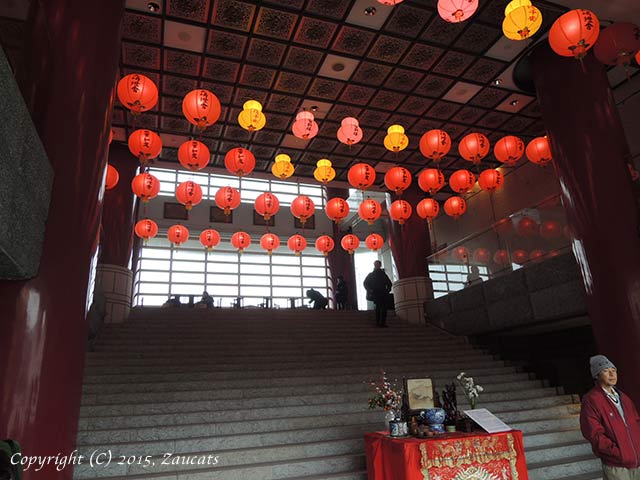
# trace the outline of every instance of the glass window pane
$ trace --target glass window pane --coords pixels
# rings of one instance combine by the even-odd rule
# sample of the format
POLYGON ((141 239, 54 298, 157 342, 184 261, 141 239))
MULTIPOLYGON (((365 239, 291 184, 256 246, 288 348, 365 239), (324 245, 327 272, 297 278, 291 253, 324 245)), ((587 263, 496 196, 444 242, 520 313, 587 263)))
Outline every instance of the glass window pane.
POLYGON ((432 281, 446 281, 446 275, 442 273, 430 273, 430 275, 429 275, 432 281))
POLYGON ((449 283, 449 290, 452 291, 456 291, 460 290, 464 288, 464 284, 462 283, 449 283))
POLYGON ((240 274, 262 274, 269 275, 269 265, 260 265, 242 264, 240 267, 240 274))
POLYGON ((214 297, 226 296, 230 296, 235 297, 238 293, 238 287, 231 285, 225 285, 221 286, 214 286, 211 291, 209 291, 210 295, 214 297))
POLYGON ((177 177, 177 183, 182 183, 186 181, 193 181, 199 184, 200 186, 208 184, 208 175, 199 173, 191 172, 187 172, 179 170, 177 177))
POLYGON ((168 249, 150 248, 143 248, 141 252, 141 258, 169 259, 172 252, 168 249))
POLYGON ((239 179, 236 177, 227 176, 211 175, 210 178, 210 184, 216 190, 221 187, 230 186, 237 189, 239 186, 239 179))
POLYGON ((241 285, 258 285, 256 286, 270 285, 271 281, 271 276, 253 275, 241 275, 241 285))
POLYGON ((204 288, 204 273, 179 273, 173 272, 171 276, 171 282, 174 283, 176 282, 181 283, 196 283, 201 284, 204 288))
POLYGON ((300 267, 295 266, 291 266, 273 265, 272 270, 273 275, 290 275, 300 277, 300 267))
POLYGON ((237 285, 238 281, 238 275, 222 274, 207 274, 207 283, 210 285, 237 285))
MULTIPOLYGON (((325 268, 325 256, 313 256, 308 254, 302 255, 302 265, 311 266, 315 266, 325 268)), ((308 242, 309 245, 314 245, 315 239, 312 243, 309 239, 308 242)))
POLYGON ((447 276, 449 282, 465 282, 466 280, 466 275, 464 274, 453 274, 449 273, 447 276))
POLYGON ((238 256, 237 252, 227 252, 219 250, 214 250, 208 257, 208 262, 229 262, 238 263, 238 256))
POLYGON ((224 263, 215 263, 209 262, 207 265, 207 273, 238 273, 238 264, 224 263))
POLYGON ((262 191, 246 190, 242 189, 241 202, 244 203, 254 203, 254 202, 257 197, 263 193, 262 191))
POLYGON ((169 183, 175 183, 176 179, 176 171, 150 168, 149 172, 153 175, 162 183, 166 182, 169 183))
POLYGON ((170 266, 170 262, 168 261, 152 259, 142 259, 139 263, 141 269, 146 270, 163 270, 168 271, 170 266))
POLYGON ((249 296, 256 297, 271 296, 271 287, 247 286, 241 285, 240 291, 240 295, 247 297, 249 296))
MULTIPOLYGON (((271 191, 274 193, 290 193, 295 195, 293 196, 297 196, 298 192, 298 188, 295 183, 287 182, 282 182, 273 181, 271 184, 271 191)), ((281 196, 278 195, 279 201, 281 196)))
POLYGON ((448 290, 447 285, 447 283, 434 282, 433 285, 434 290, 445 291, 447 291, 448 290))
POLYGON ((172 270, 175 271, 198 272, 204 272, 204 263, 200 262, 178 261, 173 260, 172 265, 172 270))
POLYGON ((134 305, 155 306, 160 306, 165 303, 168 299, 168 297, 164 295, 163 296, 157 295, 140 295, 135 298, 134 305))
POLYGON ((202 294, 203 288, 203 284, 171 284, 171 294, 188 295, 193 295, 198 296, 198 299, 202 294))
POLYGON ((437 265, 431 264, 433 265, 429 265, 429 271, 442 272, 446 271, 445 270, 445 266, 443 265, 437 265))
POLYGON ((277 195, 278 198, 280 202, 281 206, 290 206, 291 202, 299 195, 295 194, 286 194, 282 193, 277 195))
POLYGON ((152 283, 141 283, 139 286, 140 293, 155 294, 165 294, 165 295, 169 293, 169 285, 166 283, 160 283, 156 284, 152 283))
POLYGON ((255 190, 264 192, 269 190, 269 180, 251 179, 242 179, 241 186, 243 192, 246 190, 255 190))
POLYGON ((326 277, 304 277, 303 280, 303 285, 305 288, 308 287, 314 287, 317 291, 317 287, 321 287, 326 289, 327 284, 327 280, 326 277))
POLYGON ((303 297, 302 289, 299 287, 295 288, 289 287, 276 287, 274 286, 272 290, 274 297, 280 297, 291 298, 289 297, 299 298, 303 297))
POLYGON ((243 254, 241 257, 241 263, 250 263, 269 264, 269 257, 266 253, 260 254, 257 253, 253 254, 243 254))
POLYGON ((272 276, 272 286, 281 286, 283 287, 288 286, 300 286, 300 278, 297 276, 288 277, 276 276, 272 276))
POLYGON ((200 250, 190 250, 179 248, 181 249, 175 249, 173 255, 173 260, 194 260, 204 262, 206 256, 206 252, 204 248, 200 250))
POLYGON ((154 272, 140 271, 139 280, 143 282, 149 281, 154 282, 169 282, 169 272, 154 272))
POLYGON ((303 267, 303 277, 318 277, 320 276, 325 277, 326 275, 326 269, 324 268, 312 267, 303 267))
POLYGON ((322 189, 321 187, 309 186, 301 185, 300 188, 300 194, 303 195, 321 197, 322 195, 322 189))
POLYGON ((279 264, 284 265, 300 265, 300 257, 293 255, 278 255, 274 254, 272 257, 272 263, 275 265, 279 264))

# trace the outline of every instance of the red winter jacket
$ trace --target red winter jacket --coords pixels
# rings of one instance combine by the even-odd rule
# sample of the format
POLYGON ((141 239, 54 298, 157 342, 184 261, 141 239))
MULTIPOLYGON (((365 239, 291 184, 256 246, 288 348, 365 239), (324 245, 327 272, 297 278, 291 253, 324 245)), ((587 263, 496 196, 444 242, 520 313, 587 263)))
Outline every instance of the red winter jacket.
POLYGON ((594 454, 600 458, 604 464, 615 467, 634 468, 640 467, 640 417, 632 400, 626 395, 618 390, 626 420, 626 424, 615 405, 609 400, 601 387, 597 385, 583 397, 580 419, 582 435, 591 443, 594 454))

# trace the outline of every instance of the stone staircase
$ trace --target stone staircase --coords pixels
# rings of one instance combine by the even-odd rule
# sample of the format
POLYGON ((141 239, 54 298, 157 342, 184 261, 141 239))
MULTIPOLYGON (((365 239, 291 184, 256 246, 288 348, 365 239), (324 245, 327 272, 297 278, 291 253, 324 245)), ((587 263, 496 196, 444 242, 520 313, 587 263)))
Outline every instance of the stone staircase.
MULTIPOLYGON (((485 388, 479 402, 513 427, 523 431, 530 480, 575 479, 601 479, 600 467, 578 430, 579 399, 572 395, 559 395, 555 389, 468 345, 464 338, 454 338, 432 327, 408 325, 390 316, 390 329, 375 328, 372 313, 299 310, 164 310, 147 308, 135 311, 127 324, 108 326, 87 359, 77 446, 82 455, 112 454, 109 466, 78 465, 74 472, 74 479, 105 478, 260 480, 366 480, 363 432, 384 429, 382 412, 366 408, 371 389, 368 382, 384 368, 391 378, 431 376, 439 390, 463 370, 485 388), (164 453, 179 454, 194 462, 208 461, 210 465, 162 465, 164 453)), ((458 408, 469 408, 461 397, 458 408)), ((169 461, 183 461, 183 457, 169 457, 169 461)))

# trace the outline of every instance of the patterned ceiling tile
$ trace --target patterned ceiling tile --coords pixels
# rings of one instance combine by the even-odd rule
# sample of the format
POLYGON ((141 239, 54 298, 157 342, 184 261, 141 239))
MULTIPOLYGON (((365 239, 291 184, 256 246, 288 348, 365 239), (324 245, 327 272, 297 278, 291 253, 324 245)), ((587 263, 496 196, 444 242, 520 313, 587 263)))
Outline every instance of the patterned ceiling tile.
POLYGON ((510 115, 502 112, 491 111, 486 115, 482 118, 476 122, 476 126, 485 127, 493 129, 498 128, 502 124, 509 119, 510 115))
POLYGON ((287 115, 281 115, 274 113, 268 112, 266 113, 267 123, 267 128, 279 130, 287 130, 292 122, 294 117, 287 115))
POLYGON ((337 142, 337 131, 340 126, 339 122, 332 121, 324 119, 320 122, 319 137, 323 137, 328 138, 337 142))
POLYGON ((545 126, 543 120, 537 120, 527 128, 524 133, 533 137, 546 135, 547 134, 545 126))
POLYGON ((395 63, 399 60, 410 45, 409 41, 382 35, 380 35, 367 56, 371 59, 378 60, 391 63, 395 63))
POLYGON ((465 106, 454 116, 453 120, 457 122, 469 125, 473 125, 478 119, 487 113, 486 110, 474 107, 469 106, 465 106))
POLYGON ((322 78, 316 78, 310 88, 308 94, 310 96, 317 97, 325 99, 334 100, 339 96, 341 91, 345 84, 346 83, 322 78))
POLYGON ((520 114, 526 115, 532 117, 540 117, 542 114, 540 105, 537 101, 533 101, 527 106, 522 110, 521 109, 520 114))
POLYGON ((274 42, 253 38, 251 41, 247 56, 247 60, 257 63, 273 66, 279 66, 286 50, 286 45, 274 42))
POLYGON ((417 117, 403 114, 396 113, 389 118, 386 123, 390 125, 392 124, 394 125, 396 124, 401 126, 406 129, 407 135, 413 125, 418 119, 417 117))
MULTIPOLYGON (((332 155, 330 159, 335 169, 336 168, 346 168, 351 162, 353 159, 347 156, 332 155)), ((342 150, 343 149, 347 149, 351 148, 353 152, 359 151, 359 145, 357 144, 350 147, 341 143, 338 149, 342 150)), ((352 153, 355 157, 356 153, 352 153)))
MULTIPOLYGON (((366 108, 361 115, 359 119, 361 125, 368 126, 376 128, 380 128, 386 121, 390 115, 388 112, 366 108)), ((365 129, 365 135, 373 133, 372 131, 367 132, 365 129)))
POLYGON ((292 33, 297 19, 296 15, 278 10, 262 7, 259 12, 256 26, 254 31, 259 34, 275 38, 288 40, 292 33))
POLYGON ((194 89, 197 88, 197 82, 196 80, 173 76, 164 74, 163 76, 162 93, 172 95, 182 98, 185 94, 194 89))
POLYGON ((237 147, 239 143, 243 142, 248 141, 251 135, 252 134, 240 127, 236 124, 227 124, 224 129, 224 134, 223 134, 225 141, 220 150, 222 152, 227 152, 230 148, 227 148, 229 143, 233 145, 232 148, 237 147))
POLYGON ((267 130, 261 130, 254 133, 254 136, 253 140, 257 143, 276 146, 279 145, 282 139, 282 135, 280 132, 276 132, 267 130))
POLYGON ((457 77, 462 74, 476 58, 474 56, 450 50, 441 58, 433 69, 433 72, 457 77))
POLYGON ((123 38, 128 39, 126 38, 159 44, 161 39, 162 22, 161 18, 136 14, 126 11, 124 16, 122 25, 123 29, 123 38))
POLYGON ((343 26, 340 31, 332 47, 332 50, 359 56, 363 55, 375 37, 374 33, 363 29, 355 28, 348 26, 343 26))
POLYGON ((312 78, 308 76, 286 72, 281 72, 275 85, 275 90, 284 91, 282 92, 297 94, 304 94, 311 79, 312 78))
POLYGON ((382 85, 382 84, 389 73, 392 69, 392 67, 384 65, 373 63, 363 61, 358 68, 352 77, 352 81, 369 85, 378 86, 382 85))
POLYGON ((212 92, 217 96, 219 100, 223 105, 231 103, 233 94, 233 87, 229 85, 225 85, 216 83, 206 82, 202 82, 202 88, 206 89, 212 92))
POLYGON ((416 8, 406 5, 401 8, 395 8, 390 18, 385 25, 384 30, 393 33, 398 34, 406 38, 407 37, 416 38, 421 31, 434 14, 433 11, 420 8, 416 8))
POLYGON ((126 121, 128 125, 135 125, 136 128, 146 128, 154 130, 158 128, 158 115, 149 113, 148 112, 143 115, 141 115, 134 117, 129 111, 126 115, 126 121))
POLYGON ((478 19, 496 26, 501 26, 504 19, 504 14, 505 2, 502 0, 491 0, 487 2, 482 10, 477 16, 478 19))
POLYGON ((163 147, 161 154, 161 159, 164 161, 176 161, 177 163, 178 157, 178 149, 164 146, 163 147))
POLYGON ((447 91, 454 82, 454 80, 448 78, 435 75, 427 75, 420 85, 415 89, 414 93, 432 97, 439 97, 447 91))
POLYGON ((255 12, 256 6, 248 3, 236 0, 216 0, 212 17, 212 23, 219 26, 249 32, 253 16, 255 12))
POLYGON ((307 17, 304 17, 298 26, 296 34, 294 38, 296 42, 322 48, 326 48, 328 47, 337 28, 336 24, 323 21, 307 17))
POLYGON ((234 104, 238 106, 242 106, 246 101, 251 100, 255 100, 260 102, 263 106, 267 100, 268 94, 267 92, 257 90, 249 88, 241 87, 237 87, 234 100, 234 104))
POLYGON ((323 16, 338 19, 342 19, 350 6, 350 3, 343 0, 310 0, 304 11, 311 12, 323 16))
POLYGON ((289 52, 283 66, 288 69, 309 73, 316 71, 323 57, 323 53, 322 52, 296 47, 290 47, 289 52))
POLYGON ((112 122, 115 124, 124 124, 125 121, 125 117, 124 110, 119 108, 114 108, 112 115, 112 122))
POLYGON ((271 161, 271 159, 275 157, 275 148, 263 146, 252 146, 251 151, 255 157, 264 160, 271 161))
POLYGON ((297 175, 301 175, 312 176, 315 169, 314 166, 308 165, 301 165, 296 168, 296 173, 297 175))
POLYGON ((479 54, 490 48, 502 35, 502 30, 477 23, 472 23, 465 31, 463 35, 455 42, 454 47, 473 53, 479 54))
POLYGON ((543 21, 541 26, 540 31, 543 32, 550 28, 557 18, 562 15, 565 11, 563 7, 558 8, 553 6, 553 4, 546 5, 544 4, 536 3, 536 5, 539 9, 542 15, 543 21))
POLYGON ((413 126, 413 130, 419 133, 421 132, 424 133, 430 130, 441 128, 442 124, 443 123, 439 121, 434 119, 422 118, 413 126))
POLYGON ((237 34, 209 29, 210 40, 207 52, 213 55, 237 59, 241 59, 248 38, 244 35, 237 34))
POLYGON ((152 69, 159 69, 160 65, 160 49, 127 42, 123 42, 122 58, 124 65, 131 65, 137 67, 142 67, 152 69))
POLYGON ((443 126, 443 128, 450 136, 454 140, 461 138, 462 134, 466 132, 468 128, 467 126, 454 123, 448 123, 443 126))
MULTIPOLYGON (((342 104, 335 104, 325 119, 340 122, 347 117, 354 117, 358 120, 360 113, 363 110, 359 107, 351 106, 342 104)), ((344 91, 341 100, 344 98, 345 94, 344 91)))
POLYGON ((361 157, 369 159, 379 159, 389 152, 384 147, 369 144, 361 151, 360 156, 361 157))
POLYGON ((482 90, 469 102, 471 105, 475 105, 487 108, 493 108, 503 101, 511 92, 495 88, 487 87, 482 90))
POLYGON ((354 103, 357 105, 366 105, 376 91, 372 88, 360 86, 349 83, 342 93, 339 101, 349 103, 354 103))
POLYGON ((504 70, 507 65, 507 63, 487 58, 480 58, 464 73, 463 78, 481 83, 487 83, 494 79, 504 70))
POLYGON ((519 133, 524 131, 531 125, 536 121, 528 117, 517 115, 513 115, 508 121, 501 126, 501 128, 508 131, 512 133, 519 133))
POLYGON ((201 56, 181 51, 165 49, 164 67, 166 71, 194 76, 199 75, 200 67, 201 56))
POLYGON ((230 83, 235 83, 239 69, 239 65, 238 63, 211 58, 207 58, 206 60, 204 73, 205 77, 215 80, 224 81, 230 83))
POLYGON ((182 115, 182 98, 178 97, 171 97, 164 95, 162 98, 162 112, 168 114, 176 115, 177 116, 182 115))
POLYGON ((189 133, 191 124, 184 117, 180 117, 168 116, 163 115, 161 121, 160 125, 162 129, 172 132, 189 133))
POLYGON ((400 93, 384 90, 380 90, 371 101, 370 106, 375 108, 379 108, 392 111, 396 109, 405 99, 406 95, 400 93))
POLYGON ((438 47, 417 43, 411 48, 406 57, 402 60, 402 64, 411 67, 427 70, 431 68, 444 51, 444 50, 438 47))
MULTIPOLYGON (((204 137, 208 137, 217 139, 221 138, 223 125, 219 122, 214 125, 207 128, 202 134, 204 137)), ((211 140, 206 140, 202 140, 208 147, 211 151, 215 151, 217 147, 217 143, 215 143, 211 140)))
POLYGON ((440 18, 439 15, 435 15, 432 21, 425 31, 421 36, 421 39, 425 41, 450 46, 453 42, 462 32, 464 28, 464 23, 449 23, 440 18))
POLYGON ((272 94, 270 99, 268 103, 268 110, 270 111, 282 113, 293 113, 297 111, 300 103, 299 98, 292 96, 276 94, 272 94))
POLYGON ((461 107, 461 105, 456 103, 443 101, 436 101, 432 107, 428 110, 426 114, 427 116, 441 120, 447 120, 451 118, 461 107))
POLYGON ((249 65, 245 65, 242 72, 240 79, 241 84, 260 88, 269 89, 271 86, 275 77, 276 70, 272 69, 249 65))
POLYGON ((424 75, 417 72, 398 68, 393 70, 393 72, 389 78, 385 81, 385 87, 390 89, 403 91, 404 92, 411 92, 422 79, 424 75))
POLYGON ((283 6, 289 8, 297 9, 301 9, 304 3, 304 0, 263 0, 264 3, 268 3, 277 5, 278 6, 283 6))
MULTIPOLYGON (((321 137, 317 137, 312 140, 308 146, 310 150, 323 153, 330 153, 335 147, 338 142, 336 138, 335 140, 321 137)), ((320 158, 316 158, 314 162, 318 160, 320 158)), ((324 130, 324 124, 323 127, 324 130)))
POLYGON ((423 115, 429 107, 433 104, 433 100, 421 97, 415 96, 408 96, 406 100, 401 105, 398 110, 403 113, 407 113, 419 116, 423 115))
POLYGON ((166 5, 166 11, 167 15, 172 16, 179 17, 203 23, 207 22, 207 17, 209 13, 209 0, 167 0, 166 5))

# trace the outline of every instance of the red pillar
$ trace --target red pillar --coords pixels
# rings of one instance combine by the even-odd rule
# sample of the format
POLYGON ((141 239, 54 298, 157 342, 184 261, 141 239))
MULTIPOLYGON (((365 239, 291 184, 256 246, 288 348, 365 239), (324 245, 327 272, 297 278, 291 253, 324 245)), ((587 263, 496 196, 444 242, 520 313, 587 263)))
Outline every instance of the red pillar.
POLYGON ((607 355, 619 368, 621 388, 640 405, 640 377, 636 374, 640 361, 640 240, 638 233, 638 211, 626 163, 629 159, 629 149, 604 68, 590 52, 581 62, 556 55, 545 42, 535 49, 532 55, 534 79, 560 182, 567 221, 574 235, 573 249, 583 276, 592 328, 600 353, 607 355))
MULTIPOLYGON (((75 446, 87 332, 85 318, 90 265, 95 250, 102 200, 101 188, 106 158, 113 86, 115 81, 120 45, 120 26, 124 10, 124 0, 96 3, 83 0, 41 0, 32 4, 25 53, 25 70, 18 72, 19 83, 54 171, 55 176, 39 274, 29 281, 0 282, 0 310, 2 314, 2 332, 0 339, 0 438, 10 437, 21 443, 25 455, 55 455, 59 452, 70 453, 75 446)), ((72 479, 72 467, 57 472, 54 465, 37 473, 27 472, 23 478, 72 479)))

